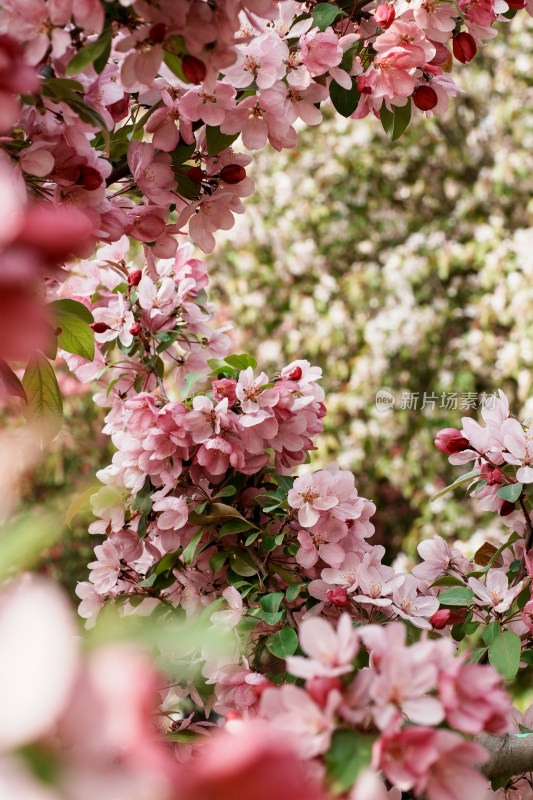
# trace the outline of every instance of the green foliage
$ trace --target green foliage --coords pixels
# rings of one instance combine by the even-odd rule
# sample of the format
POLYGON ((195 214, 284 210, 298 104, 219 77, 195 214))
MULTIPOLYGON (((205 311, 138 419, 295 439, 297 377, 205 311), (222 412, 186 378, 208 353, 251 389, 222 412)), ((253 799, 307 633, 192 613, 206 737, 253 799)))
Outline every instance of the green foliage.
POLYGON ((53 367, 44 356, 37 354, 27 365, 23 378, 22 383, 27 399, 27 403, 24 413, 26 419, 34 431, 41 447, 50 442, 60 430, 63 422, 63 407, 61 394, 53 367))
POLYGON ((296 632, 291 628, 285 627, 275 633, 267 639, 266 645, 269 651, 275 656, 282 659, 294 654, 298 645, 298 638, 296 632))
POLYGON ((495 633, 489 645, 488 652, 489 663, 507 680, 511 680, 515 677, 519 667, 521 647, 520 638, 514 631, 503 630, 495 633))
POLYGON ((325 755, 327 777, 333 794, 340 794, 346 792, 354 783, 361 769, 369 766, 371 759, 372 746, 377 736, 350 730, 336 730, 333 735, 331 747, 325 755))

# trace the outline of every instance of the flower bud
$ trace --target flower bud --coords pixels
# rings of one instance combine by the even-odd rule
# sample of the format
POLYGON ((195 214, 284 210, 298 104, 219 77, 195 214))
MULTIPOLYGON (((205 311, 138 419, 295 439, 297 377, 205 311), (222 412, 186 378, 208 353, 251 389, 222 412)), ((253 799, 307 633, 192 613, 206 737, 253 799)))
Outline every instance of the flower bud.
POLYGON ((520 10, 526 7, 526 0, 506 0, 507 4, 508 5, 510 9, 516 10, 520 10))
POLYGON ((434 57, 427 63, 431 66, 436 66, 441 67, 445 72, 451 67, 452 57, 451 53, 445 45, 439 42, 431 41, 436 51, 434 57))
POLYGON ((501 485, 503 482, 503 474, 499 469, 492 466, 488 464, 483 464, 481 467, 481 476, 486 479, 488 485, 501 485))
POLYGON ((473 59, 477 52, 477 46, 475 40, 472 35, 463 31, 456 34, 453 38, 452 47, 455 58, 461 63, 469 62, 473 59))
POLYGON ((389 28, 395 18, 395 11, 394 7, 384 4, 380 4, 377 8, 374 15, 374 19, 377 24, 384 29, 389 28))
POLYGON ((291 380, 299 381, 302 376, 302 370, 300 366, 296 366, 286 377, 291 380))
POLYGON ((205 175, 205 171, 199 167, 191 167, 188 171, 187 175, 192 182, 198 185, 201 184, 202 180, 205 175))
POLYGON ((454 454, 469 449, 470 445, 469 441, 462 435, 461 431, 454 428, 445 428, 438 433, 434 443, 436 448, 441 452, 448 455, 454 454))
POLYGON ((327 591, 326 595, 328 602, 337 607, 345 607, 349 605, 349 601, 348 594, 345 588, 341 587, 337 587, 327 591))
POLYGON ((246 178, 246 170, 241 165, 231 164, 223 167, 220 173, 221 180, 228 184, 237 184, 246 178))
POLYGON ((228 406, 230 407, 235 404, 236 400, 237 400, 235 386, 236 388, 237 382, 233 379, 221 379, 212 381, 212 386, 213 396, 216 402, 221 402, 224 398, 228 398, 228 406))
POLYGON ((182 60, 182 68, 183 74, 187 81, 194 84, 200 83, 205 79, 207 71, 204 63, 196 57, 189 55, 185 55, 182 60))
POLYGON ((136 322, 130 327, 129 332, 134 336, 135 336, 139 335, 142 331, 142 326, 140 323, 136 322))
POLYGON ((515 504, 509 501, 504 500, 498 514, 502 517, 507 516, 515 511, 515 504))
POLYGON ((342 692, 342 683, 339 677, 335 676, 314 676, 314 677, 306 681, 305 688, 310 696, 320 707, 324 708, 326 705, 329 692, 335 689, 342 692))
POLYGON ((437 105, 438 99, 437 94, 433 88, 426 84, 416 87, 412 96, 413 102, 416 107, 423 111, 428 111, 432 109, 437 105))
POLYGON ((128 282, 129 286, 134 287, 139 284, 142 277, 142 270, 138 269, 131 272, 128 276, 128 282))
POLYGON ((90 326, 94 333, 100 334, 105 332, 110 329, 110 326, 104 322, 94 322, 90 324, 90 326))
POLYGON ((149 38, 151 42, 160 44, 164 41, 166 36, 167 30, 167 26, 163 23, 157 23, 150 28, 149 34, 149 38))
POLYGON ((103 182, 103 179, 99 171, 93 167, 82 165, 79 168, 79 175, 77 183, 90 191, 97 189, 103 182))
POLYGON ((449 619, 452 612, 448 609, 440 609, 435 612, 429 620, 434 629, 441 630, 448 625, 449 619))
POLYGON ((123 97, 119 100, 105 107, 115 123, 125 118, 129 112, 129 103, 130 97, 128 93, 124 93, 123 97))
POLYGON ((372 89, 368 77, 364 75, 360 75, 357 80, 357 89, 360 94, 372 94, 372 89))

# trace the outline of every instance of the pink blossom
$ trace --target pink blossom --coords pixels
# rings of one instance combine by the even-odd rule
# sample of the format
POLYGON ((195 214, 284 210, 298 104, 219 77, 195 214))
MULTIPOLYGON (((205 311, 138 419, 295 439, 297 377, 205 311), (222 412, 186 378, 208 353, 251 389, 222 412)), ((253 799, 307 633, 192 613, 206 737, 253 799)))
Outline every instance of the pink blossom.
POLYGON ((337 519, 324 519, 315 524, 307 531, 302 530, 298 532, 298 540, 301 546, 296 555, 297 562, 307 569, 315 564, 319 557, 331 567, 338 568, 345 557, 345 550, 338 542, 346 537, 348 531, 346 525, 337 519))
POLYGON ((438 611, 439 605, 439 601, 436 597, 429 595, 424 595, 424 585, 417 581, 413 575, 404 575, 404 579, 401 585, 395 587, 393 591, 391 610, 398 614, 402 618, 408 620, 417 627, 429 629, 431 626, 427 619, 431 617, 438 611))
POLYGON ((220 125, 224 120, 229 110, 235 108, 235 100, 236 92, 234 87, 218 80, 212 92, 191 89, 182 96, 179 102, 179 109, 189 120, 196 121, 200 119, 208 125, 213 126, 220 125))
POLYGON ((167 90, 164 90, 161 96, 164 104, 164 108, 159 108, 152 114, 145 127, 147 133, 153 133, 152 142, 154 147, 169 152, 175 149, 181 137, 185 143, 190 144, 194 141, 191 120, 180 113, 181 107, 181 102, 179 98, 173 99, 167 90))
POLYGON ((486 582, 482 583, 479 579, 472 577, 468 579, 468 584, 478 599, 477 601, 479 605, 490 605, 496 613, 502 613, 508 610, 514 600, 520 593, 524 584, 524 580, 522 580, 514 586, 508 588, 508 580, 505 574, 492 569, 486 574, 486 582))
POLYGON ((145 194, 148 199, 157 205, 168 205, 175 202, 176 196, 169 190, 175 186, 174 175, 170 166, 170 156, 161 152, 156 153, 154 146, 146 142, 140 142, 133 140, 130 144, 128 150, 128 163, 135 181, 140 190, 145 194))
POLYGON ((503 456, 507 463, 523 465, 517 471, 516 476, 518 481, 525 483, 533 483, 533 467, 529 466, 533 458, 533 445, 529 444, 533 436, 533 428, 528 428, 525 432, 518 421, 513 418, 508 418, 502 423, 501 430, 504 442, 508 452, 504 452, 503 456), (531 448, 531 454, 528 452, 531 448))
POLYGON ((277 34, 268 32, 255 37, 241 52, 236 64, 225 70, 225 81, 236 88, 245 88, 255 81, 259 90, 264 90, 269 88, 278 80, 285 76, 285 69, 284 62, 290 54, 287 45, 277 34))
POLYGON ((338 38, 332 28, 328 28, 323 32, 314 29, 300 38, 301 56, 302 61, 313 77, 323 74, 333 67, 336 67, 342 59, 343 55, 343 50, 338 38))
POLYGON ((174 530, 182 528, 187 522, 189 510, 186 500, 182 497, 168 496, 163 496, 162 492, 166 493, 169 490, 160 490, 152 495, 153 502, 152 510, 156 512, 162 512, 158 517, 157 522, 158 528, 162 530, 174 530))
POLYGON ((294 675, 305 678, 321 677, 335 677, 351 671, 352 667, 352 661, 359 648, 359 641, 356 633, 353 628, 351 617, 345 613, 340 617, 336 632, 326 620, 318 618, 312 618, 303 620, 300 626, 299 635, 300 648, 309 656, 311 660, 298 656, 290 656, 286 660, 288 670, 294 675))
POLYGON ((476 664, 463 664, 455 658, 439 676, 439 696, 446 712, 446 719, 452 728, 468 734, 475 734, 484 731, 496 734, 502 734, 508 732, 510 705, 509 698, 499 685, 501 678, 491 666, 476 664))
POLYGON ((212 623, 224 626, 226 628, 230 629, 239 623, 243 613, 243 601, 241 595, 233 586, 229 586, 221 594, 227 602, 229 607, 228 609, 214 612, 210 618, 212 623))
POLYGON ((120 558, 113 543, 108 539, 101 545, 97 545, 94 550, 97 560, 88 564, 88 566, 91 570, 89 577, 95 588, 101 595, 105 594, 115 587, 119 575, 121 570, 120 558))
POLYGON ((313 473, 307 473, 297 478, 288 494, 288 502, 291 507, 298 510, 298 521, 304 527, 311 527, 317 523, 320 517, 320 512, 329 510, 338 504, 338 498, 328 494, 333 480, 331 474, 326 471, 320 471, 313 473))

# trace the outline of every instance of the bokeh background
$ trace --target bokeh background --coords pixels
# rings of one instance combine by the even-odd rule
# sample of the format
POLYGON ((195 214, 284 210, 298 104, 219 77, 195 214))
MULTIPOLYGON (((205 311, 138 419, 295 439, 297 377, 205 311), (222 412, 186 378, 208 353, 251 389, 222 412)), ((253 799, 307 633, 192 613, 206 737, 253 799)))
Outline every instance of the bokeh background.
MULTIPOLYGON (((218 234, 219 245, 209 260, 212 299, 218 306, 220 323, 232 322, 236 350, 254 353, 261 367, 274 372, 293 359, 305 358, 323 368, 328 417, 312 461, 317 465, 334 460, 355 473, 360 493, 376 501, 376 540, 387 546, 390 561, 401 551, 414 558, 417 541, 436 532, 455 540, 502 529, 499 519, 480 515, 462 490, 432 503, 431 497, 460 474, 432 444, 437 431, 446 426, 460 427, 461 415, 480 415, 480 400, 502 387, 524 418, 532 413, 533 313, 533 23, 522 16, 501 27, 500 35, 468 65, 455 67, 453 77, 464 90, 442 118, 427 120, 419 113, 397 144, 389 145, 378 120, 351 121, 329 114, 318 128, 301 128, 299 148, 279 154, 269 148, 257 155, 249 171, 258 187, 232 232, 218 234), (384 387, 395 397, 395 405, 383 414, 376 409, 376 393, 384 387)), ((64 382, 66 425, 39 467, 27 474, 24 491, 26 505, 66 503, 95 482, 94 472, 109 461, 113 448, 101 432, 103 413, 65 371, 64 382)), ((84 579, 95 541, 87 536, 88 511, 78 513, 63 539, 45 558, 40 569, 62 582, 72 592, 77 579, 84 579)))

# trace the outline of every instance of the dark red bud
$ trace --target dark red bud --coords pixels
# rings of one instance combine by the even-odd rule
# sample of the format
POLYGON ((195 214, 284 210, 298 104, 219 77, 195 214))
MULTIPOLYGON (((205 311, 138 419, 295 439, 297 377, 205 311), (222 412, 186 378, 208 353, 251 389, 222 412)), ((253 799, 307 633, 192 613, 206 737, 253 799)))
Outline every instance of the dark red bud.
POLYGON ((138 269, 131 272, 128 276, 128 282, 129 286, 135 287, 139 284, 142 277, 142 270, 138 269))
POLYGON ((431 41, 436 50, 435 56, 431 60, 428 64, 434 66, 446 68, 451 65, 452 57, 450 52, 444 44, 437 42, 431 41))
POLYGON ((427 111, 433 109, 437 105, 438 99, 437 94, 434 89, 427 85, 422 85, 415 88, 412 97, 413 101, 416 107, 423 111, 427 111))
POLYGON ((296 366, 289 374, 287 377, 292 380, 294 380, 298 381, 302 376, 302 370, 300 366, 296 366))
POLYGON ((391 25, 395 18, 395 9, 391 6, 384 4, 380 4, 377 8, 374 15, 374 19, 377 24, 384 29, 387 29, 391 25))
POLYGON ((367 76, 362 75, 358 77, 357 84, 357 88, 360 94, 371 94, 372 90, 368 80, 367 76))
POLYGON ((150 28, 149 34, 149 38, 151 42, 156 43, 162 43, 165 39, 167 31, 167 26, 163 23, 157 23, 150 28))
POLYGON ((231 164, 223 167, 220 173, 221 180, 229 184, 237 184, 246 178, 246 170, 242 166, 235 164, 231 164))
POLYGON ((448 625, 451 613, 449 609, 438 609, 429 620, 433 628, 441 630, 448 625))
POLYGON ((345 607, 349 605, 349 601, 348 594, 345 588, 341 587, 337 587, 333 589, 326 592, 326 595, 328 602, 337 607, 345 607))
POLYGON ((105 107, 110 114, 114 122, 118 122, 127 116, 129 112, 129 103, 130 97, 128 93, 124 93, 123 97, 119 100, 105 107))
POLYGON ((515 504, 509 501, 504 500, 498 514, 502 517, 507 516, 515 511, 515 504))
POLYGON ((95 322, 90 325, 90 326, 95 333, 100 334, 98 333, 103 333, 110 329, 109 325, 103 322, 95 322))
POLYGON ((200 83, 205 79, 207 71, 204 63, 196 57, 188 55, 185 55, 182 60, 182 71, 187 81, 194 84, 200 83))
POLYGON ((469 62, 473 59, 477 52, 477 46, 475 40, 472 35, 464 31, 461 31, 453 37, 452 47, 455 58, 461 63, 469 62))
POLYGON ((98 170, 93 167, 81 165, 79 169, 79 175, 77 183, 90 191, 97 189, 103 183, 103 179, 98 170))
POLYGON ((452 428, 446 428, 439 431, 435 440, 435 447, 441 452, 448 455, 464 451, 470 447, 470 443, 462 434, 459 430, 452 428))
POLYGON ((509 7, 510 8, 514 10, 520 10, 526 7, 526 0, 506 0, 509 7))
POLYGON ((499 469, 495 468, 488 464, 483 464, 481 467, 481 476, 486 479, 488 485, 501 485, 503 482, 503 474, 499 469))
POLYGON ((142 326, 140 323, 136 322, 130 327, 129 332, 134 336, 135 336, 139 335, 142 331, 142 326))
POLYGON ((201 183, 205 175, 205 171, 199 167, 193 167, 188 170, 187 175, 192 182, 198 185, 201 183))
POLYGON ((328 696, 330 691, 334 690, 342 691, 342 683, 339 677, 323 676, 314 676, 314 677, 306 681, 305 688, 310 696, 320 707, 324 708, 326 705, 328 696))

